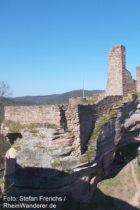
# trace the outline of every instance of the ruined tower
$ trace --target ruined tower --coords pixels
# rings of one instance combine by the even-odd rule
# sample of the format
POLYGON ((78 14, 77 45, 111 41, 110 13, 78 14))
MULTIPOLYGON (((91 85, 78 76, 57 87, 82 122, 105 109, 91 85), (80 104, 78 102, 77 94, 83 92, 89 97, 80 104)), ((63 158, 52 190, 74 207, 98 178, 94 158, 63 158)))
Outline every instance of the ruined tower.
POLYGON ((136 91, 139 92, 140 92, 140 66, 139 66, 137 67, 136 68, 136 76, 137 80, 136 85, 136 91))
POLYGON ((112 48, 109 55, 108 68, 108 77, 107 82, 106 95, 126 95, 129 93, 134 93, 136 90, 136 83, 133 79, 130 72, 127 70, 126 69, 126 64, 125 47, 122 45, 117 45, 112 48))
POLYGON ((107 89, 107 95, 123 95, 123 88, 122 73, 124 68, 125 70, 125 47, 122 45, 117 45, 119 46, 114 46, 111 50, 109 55, 108 66, 108 72, 107 89))

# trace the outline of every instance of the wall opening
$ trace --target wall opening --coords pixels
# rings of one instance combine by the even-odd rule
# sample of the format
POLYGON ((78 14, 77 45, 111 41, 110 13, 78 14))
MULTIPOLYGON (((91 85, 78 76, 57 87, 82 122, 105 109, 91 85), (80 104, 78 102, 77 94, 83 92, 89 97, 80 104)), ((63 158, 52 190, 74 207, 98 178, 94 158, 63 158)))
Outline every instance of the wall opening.
POLYGON ((23 137, 21 133, 7 133, 6 137, 8 138, 11 145, 15 144, 14 143, 17 139, 18 138, 22 139, 21 138, 23 137))

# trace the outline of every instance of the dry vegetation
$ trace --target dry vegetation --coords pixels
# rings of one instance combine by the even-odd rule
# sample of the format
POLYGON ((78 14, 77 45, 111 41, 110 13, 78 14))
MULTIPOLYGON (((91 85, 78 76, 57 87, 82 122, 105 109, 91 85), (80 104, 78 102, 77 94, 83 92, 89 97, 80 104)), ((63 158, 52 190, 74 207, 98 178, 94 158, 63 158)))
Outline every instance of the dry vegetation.
MULTIPOLYGON (((128 163, 115 177, 108 179, 107 179, 101 182, 98 186, 99 189, 106 195, 111 196, 115 198, 117 198, 131 204, 131 200, 132 201, 137 189, 135 183, 134 178, 132 175, 132 173, 130 163, 128 163)), ((135 167, 135 164, 134 166, 136 173, 137 177, 139 180, 140 182, 140 168, 135 167)), ((140 208, 140 206, 136 206, 139 208, 140 208)), ((134 162, 133 163, 134 165, 134 162)))

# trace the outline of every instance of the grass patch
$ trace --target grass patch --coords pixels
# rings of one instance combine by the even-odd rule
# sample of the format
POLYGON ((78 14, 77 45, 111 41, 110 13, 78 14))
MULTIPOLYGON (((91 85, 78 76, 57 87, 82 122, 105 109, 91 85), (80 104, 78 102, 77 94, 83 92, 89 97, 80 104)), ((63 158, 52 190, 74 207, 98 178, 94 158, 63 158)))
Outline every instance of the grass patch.
POLYGON ((97 140, 98 134, 99 136, 100 131, 104 125, 110 122, 111 120, 112 119, 117 117, 118 111, 114 109, 112 109, 109 113, 104 116, 99 117, 96 122, 95 125, 95 127, 91 134, 90 139, 89 137, 89 141, 93 141, 97 140))
POLYGON ((120 175, 116 175, 115 177, 104 180, 101 182, 99 188, 105 192, 107 196, 108 195, 113 195, 111 194, 115 195, 113 194, 120 189, 121 189, 122 184, 120 175))
POLYGON ((114 105, 118 105, 123 101, 121 100, 116 100, 111 103, 114 105))
POLYGON ((109 118, 112 119, 117 117, 118 111, 114 109, 110 111, 109 114, 109 118))
POLYGON ((4 127, 8 127, 9 128, 9 132, 14 133, 20 132, 21 130, 22 129, 27 128, 33 132, 38 132, 33 130, 35 130, 35 128, 40 127, 51 128, 55 129, 58 127, 54 124, 44 123, 38 123, 22 124, 18 123, 20 122, 16 122, 9 120, 4 120, 3 123, 4 127))
POLYGON ((96 142, 99 135, 101 131, 101 129, 113 119, 117 117, 118 111, 114 109, 113 108, 110 112, 105 115, 98 118, 95 124, 95 126, 89 138, 88 144, 88 148, 86 152, 82 155, 80 159, 80 163, 90 162, 94 156, 94 155, 96 152, 96 148, 95 144, 93 145, 94 142, 96 142))
POLYGON ((136 92, 136 94, 139 98, 140 96, 140 92, 136 92))
POLYGON ((10 120, 4 120, 3 123, 4 127, 8 127, 9 128, 9 132, 13 133, 17 133, 21 131, 20 130, 22 127, 20 123, 18 122, 14 122, 10 120))
POLYGON ((99 134, 102 127, 110 121, 110 120, 109 116, 102 116, 104 117, 100 117, 96 122, 94 130, 93 130, 89 139, 89 141, 95 141, 97 138, 99 134))
POLYGON ((92 145, 92 143, 96 141, 102 128, 105 124, 109 123, 110 119, 110 117, 108 116, 103 116, 99 118, 96 122, 95 127, 92 132, 89 139, 88 144, 88 148, 86 152, 84 152, 86 153, 82 155, 80 159, 80 163, 86 163, 87 161, 89 164, 94 155, 94 152, 96 152, 96 150, 95 146, 92 145))
POLYGON ((92 146, 89 146, 87 152, 86 150, 85 154, 81 155, 80 159, 80 163, 88 163, 86 162, 90 163, 92 158, 94 157, 94 153, 96 153, 96 148, 92 146))
POLYGON ((135 167, 136 175, 140 183, 140 167, 135 167))
POLYGON ((0 179, 0 185, 3 185, 4 183, 4 178, 2 176, 0 179))
POLYGON ((84 163, 88 162, 89 163, 90 162, 90 158, 86 152, 85 154, 81 155, 80 159, 80 163, 84 163))
POLYGON ((100 183, 106 187, 116 187, 121 184, 120 180, 118 176, 115 176, 115 177, 108 179, 107 179, 101 182, 103 183, 100 183))
POLYGON ((28 124, 25 124, 21 126, 24 128, 34 129, 39 127, 52 128, 56 129, 57 127, 58 126, 54 124, 44 123, 32 123, 28 124))

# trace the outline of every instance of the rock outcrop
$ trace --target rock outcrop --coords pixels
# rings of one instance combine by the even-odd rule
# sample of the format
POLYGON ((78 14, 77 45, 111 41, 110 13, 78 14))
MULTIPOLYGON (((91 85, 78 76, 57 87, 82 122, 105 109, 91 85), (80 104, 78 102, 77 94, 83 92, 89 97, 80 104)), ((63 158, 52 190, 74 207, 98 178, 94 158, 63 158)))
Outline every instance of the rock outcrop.
MULTIPOLYGON (((75 144, 75 137, 73 132, 59 128, 50 128, 38 126, 30 131, 28 128, 24 128, 24 132, 22 131, 23 138, 15 140, 16 141, 6 155, 5 184, 6 189, 12 184, 13 186, 9 193, 9 194, 18 196, 22 195, 45 196, 59 196, 61 197, 66 196, 65 202, 57 202, 57 209, 69 209, 73 210, 76 209, 73 205, 69 205, 70 202, 86 202, 90 200, 96 187, 98 182, 102 180, 102 178, 110 173, 110 167, 118 149, 125 145, 139 142, 136 139, 140 133, 139 118, 140 120, 140 106, 137 98, 134 94, 133 96, 126 97, 122 100, 113 101, 109 109, 105 109, 96 119, 94 118, 95 123, 93 125, 92 131, 88 141, 86 143, 86 148, 84 154, 76 153, 75 144)), ((93 115, 92 107, 91 110, 91 119, 93 115)), ((79 110, 84 110, 84 104, 83 107, 79 110)))

